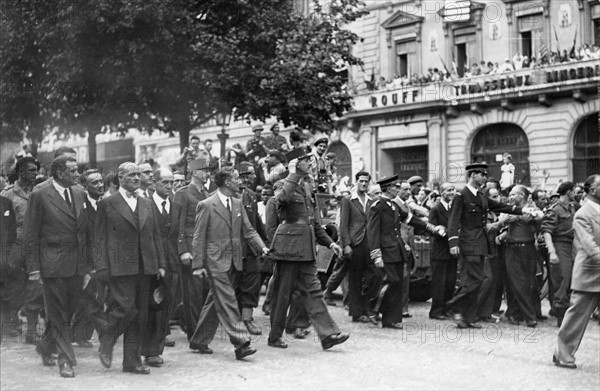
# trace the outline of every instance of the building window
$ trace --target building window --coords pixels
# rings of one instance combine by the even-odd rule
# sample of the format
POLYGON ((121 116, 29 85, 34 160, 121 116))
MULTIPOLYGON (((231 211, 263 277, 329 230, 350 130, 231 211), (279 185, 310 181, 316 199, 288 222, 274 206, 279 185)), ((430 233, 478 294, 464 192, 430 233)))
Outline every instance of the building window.
POLYGON ((527 137, 523 130, 517 125, 506 123, 497 123, 485 127, 479 130, 472 143, 471 152, 473 162, 481 162, 485 161, 488 165, 488 172, 489 178, 493 178, 499 180, 501 176, 502 156, 505 153, 510 153, 512 157, 512 163, 515 167, 515 183, 520 183, 529 186, 530 182, 529 146, 527 137))
POLYGON ((463 77, 465 72, 465 67, 468 68, 469 60, 467 53, 467 43, 456 44, 456 60, 457 72, 460 77, 463 77))
POLYGON ((573 170, 573 179, 575 183, 584 182, 590 175, 600 173, 600 141, 599 118, 600 113, 596 113, 588 116, 580 123, 575 132, 574 139, 572 164, 573 170))
POLYGON ((530 15, 524 16, 518 18, 518 26, 520 38, 520 46, 518 50, 523 56, 527 56, 528 58, 537 57, 542 46, 545 41, 543 23, 544 19, 542 13, 538 13, 530 15))
POLYGON ((530 58, 532 57, 532 35, 531 31, 526 31, 528 32, 522 32, 521 35, 521 54, 530 58))
POLYGON ((428 175, 428 146, 415 146, 413 147, 407 147, 388 150, 393 160, 393 165, 394 173, 398 174, 400 178, 409 178, 416 175, 420 176, 427 181, 428 175))

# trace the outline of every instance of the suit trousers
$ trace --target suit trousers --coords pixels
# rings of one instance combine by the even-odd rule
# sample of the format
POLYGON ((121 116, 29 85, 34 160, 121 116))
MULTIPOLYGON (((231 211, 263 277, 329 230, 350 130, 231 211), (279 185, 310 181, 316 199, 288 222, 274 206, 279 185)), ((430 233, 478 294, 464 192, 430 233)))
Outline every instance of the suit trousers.
POLYGON ((381 287, 383 277, 381 271, 375 267, 373 262, 370 258, 370 253, 366 237, 359 245, 352 247, 352 256, 349 262, 349 271, 348 276, 349 288, 350 316, 355 317, 359 317, 362 315, 368 315, 369 303, 375 299, 381 287))
POLYGON ((533 243, 523 243, 521 244, 507 244, 505 249, 506 263, 509 283, 513 293, 512 298, 508 305, 506 316, 512 316, 519 320, 532 321, 536 321, 536 307, 535 300, 539 301, 537 294, 536 272, 537 262, 537 253, 533 243))
POLYGON ((230 341, 236 349, 240 347, 249 341, 246 328, 242 322, 241 316, 236 298, 235 292, 237 288, 242 274, 232 265, 228 272, 218 272, 214 273, 207 269, 208 273, 208 280, 211 288, 209 292, 202 310, 193 335, 190 341, 190 345, 208 345, 214 338, 220 322, 225 332, 228 334, 230 341))
POLYGON ((566 312, 559 331, 558 336, 557 346, 555 350, 555 356, 560 360, 566 362, 575 362, 575 355, 580 345, 591 315, 597 306, 600 306, 600 292, 591 292, 573 291, 571 295, 571 305, 566 312))
POLYGON ((40 346, 40 349, 45 353, 51 352, 50 346, 55 345, 58 356, 58 364, 68 363, 73 366, 77 363, 71 342, 71 320, 79 304, 82 293, 82 276, 75 275, 70 277, 60 278, 43 278, 43 289, 46 308, 46 316, 48 320, 47 328, 40 346))
POLYGON ((100 353, 111 354, 118 337, 123 333, 123 367, 131 367, 141 365, 141 347, 148 316, 148 310, 150 275, 140 274, 134 275, 113 277, 109 279, 110 294, 107 300, 106 317, 107 325, 100 335, 100 353))
POLYGON ((448 309, 444 304, 451 299, 455 289, 457 270, 457 258, 450 258, 443 260, 431 260, 431 270, 432 274, 431 279, 431 290, 432 302, 429 314, 430 318, 437 315, 442 315, 446 313, 448 309))
POLYGON ((317 269, 315 261, 291 261, 277 260, 274 275, 274 293, 270 318, 271 326, 269 341, 274 341, 282 337, 285 326, 287 314, 294 290, 298 289, 305 300, 305 307, 311 321, 318 335, 321 340, 331 335, 339 333, 339 327, 330 315, 323 298, 323 292, 317 276, 317 269))
POLYGON ((236 292, 236 296, 239 304, 240 312, 242 308, 254 308, 258 307, 261 285, 261 276, 259 262, 256 256, 249 254, 248 257, 244 258, 242 274, 236 292))
POLYGON ((326 294, 327 298, 332 299, 332 293, 342 284, 343 296, 343 304, 346 305, 349 303, 349 293, 348 293, 344 282, 348 274, 350 266, 348 261, 344 258, 336 258, 335 264, 331 274, 327 281, 326 286, 326 294))
POLYGON ((172 299, 166 307, 159 311, 149 311, 147 323, 142 342, 141 351, 141 355, 145 357, 162 355, 164 350, 166 337, 170 332, 169 322, 174 306, 173 300, 179 275, 177 273, 167 272, 165 279, 165 283, 169 290, 172 299))
POLYGON ((472 323, 476 321, 478 298, 479 293, 485 277, 484 272, 484 255, 462 255, 461 275, 461 284, 459 288, 452 299, 446 303, 450 310, 453 312, 462 314, 467 322, 472 323))
POLYGON ((94 330, 101 334, 102 328, 106 327, 106 321, 104 308, 106 285, 92 278, 83 292, 80 303, 73 317, 72 329, 74 342, 80 342, 89 341, 92 337, 94 330))
POLYGON ((556 241, 555 246, 556 253, 559 260, 559 264, 550 264, 550 276, 554 290, 554 298, 551 304, 557 313, 558 316, 562 316, 570 304, 570 292, 571 278, 574 260, 572 243, 561 241, 556 241))
POLYGON ((300 328, 306 329, 306 328, 310 327, 310 318, 307 311, 306 306, 306 297, 302 295, 300 291, 297 289, 292 292, 290 307, 286 321, 285 330, 289 333, 293 333, 295 329, 300 328))
POLYGON ((180 283, 182 292, 183 312, 184 318, 182 322, 189 341, 194 333, 201 312, 209 292, 209 282, 192 274, 192 270, 190 266, 181 266, 180 283))
POLYGON ((396 323, 401 323, 403 310, 402 299, 404 276, 404 272, 405 262, 396 262, 392 263, 384 263, 384 285, 381 290, 380 295, 380 300, 381 300, 378 311, 382 314, 382 325, 387 326, 396 323))
POLYGON ((484 279, 478 297, 478 303, 477 318, 490 318, 493 312, 493 306, 495 289, 497 278, 497 273, 495 273, 495 269, 497 266, 496 258, 492 256, 486 256, 484 262, 484 279))

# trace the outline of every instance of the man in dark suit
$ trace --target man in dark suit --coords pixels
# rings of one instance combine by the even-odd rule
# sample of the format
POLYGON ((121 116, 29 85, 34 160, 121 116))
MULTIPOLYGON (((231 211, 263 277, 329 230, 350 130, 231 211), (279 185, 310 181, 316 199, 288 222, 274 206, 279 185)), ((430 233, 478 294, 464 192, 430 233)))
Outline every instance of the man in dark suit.
MULTIPOLYGON (((431 236, 431 290, 432 302, 429 314, 430 319, 445 320, 447 309, 444 304, 452 298, 455 288, 457 273, 457 258, 452 256, 449 250, 448 237, 431 236)), ((449 183, 443 183, 440 189, 441 193, 441 200, 433 206, 429 213, 429 223, 443 226, 447 229, 450 212, 451 203, 455 193, 455 188, 453 184, 449 183)))
POLYGON ((468 184, 456 194, 453 200, 448 228, 449 244, 451 255, 456 256, 460 254, 462 258, 461 281, 461 286, 454 296, 447 304, 448 308, 454 313, 454 319, 458 328, 482 328, 480 324, 476 323, 478 295, 484 279, 484 260, 488 253, 488 238, 486 228, 488 210, 512 214, 522 214, 521 207, 511 206, 490 199, 481 191, 481 187, 485 184, 487 176, 487 163, 475 163, 467 166, 468 184))
POLYGON ((377 182, 380 186, 383 193, 380 200, 372 204, 369 215, 367 230, 368 243, 371 249, 370 257, 374 262, 375 267, 383 269, 387 283, 380 294, 378 305, 378 312, 382 313, 382 328, 402 329, 403 310, 402 305, 402 289, 404 274, 404 264, 409 258, 409 248, 402 238, 401 233, 401 223, 404 222, 416 228, 420 233, 426 231, 440 235, 444 234, 443 227, 430 224, 424 222, 398 206, 393 200, 399 192, 398 174, 377 182))
POLYGON ((341 245, 345 256, 349 262, 349 277, 350 315, 354 322, 370 323, 377 324, 375 316, 370 317, 369 304, 378 294, 382 280, 382 274, 374 265, 369 255, 370 251, 366 234, 369 212, 373 200, 366 194, 371 178, 369 172, 361 171, 355 175, 356 185, 356 191, 341 200, 339 233, 341 245))
POLYGON ((38 352, 42 355, 43 365, 51 364, 50 355, 55 347, 58 353, 59 374, 63 377, 75 377, 73 367, 77 363, 71 343, 71 319, 80 301, 84 276, 90 273, 91 265, 87 250, 91 242, 88 225, 88 216, 85 204, 85 193, 74 187, 78 176, 76 159, 66 156, 60 156, 52 161, 51 170, 53 179, 52 183, 32 192, 29 199, 27 210, 24 217, 24 242, 26 246, 26 260, 30 280, 43 279, 43 290, 48 322, 44 336, 38 347, 38 352))
POLYGON ((240 328, 241 318, 235 294, 243 268, 242 254, 243 238, 258 253, 268 254, 268 250, 258 234, 252 227, 241 201, 231 196, 239 192, 239 173, 231 167, 219 169, 214 178, 218 188, 216 193, 198 204, 193 243, 193 264, 194 274, 203 277, 207 277, 211 285, 211 289, 204 305, 195 331, 190 342, 190 348, 204 354, 212 354, 208 344, 213 340, 220 322, 235 348, 235 357, 239 360, 256 352, 250 345, 250 340, 244 336, 245 330, 240 328))
POLYGON ((109 283, 110 293, 107 302, 106 315, 107 325, 100 335, 100 362, 107 368, 111 367, 113 348, 118 337, 123 333, 123 372, 138 374, 149 374, 149 369, 141 364, 141 345, 147 321, 150 279, 154 275, 165 276, 165 261, 157 215, 150 199, 139 197, 136 192, 140 183, 140 171, 137 165, 129 161, 120 165, 118 170, 120 186, 118 192, 98 202, 95 233, 95 256, 96 278, 109 283))
POLYGON ((324 301, 320 282, 317 277, 316 260, 316 244, 318 243, 332 249, 338 256, 342 256, 342 249, 331 240, 320 223, 318 213, 315 213, 315 205, 310 192, 310 186, 307 182, 311 168, 310 156, 302 148, 287 153, 289 174, 286 178, 281 192, 276 196, 280 216, 282 220, 275 233, 271 245, 276 263, 274 275, 274 293, 271 316, 271 330, 268 341, 269 346, 280 348, 287 348, 287 344, 281 339, 284 329, 292 292, 297 288, 305 298, 305 308, 319 336, 323 349, 328 349, 349 339, 349 334, 341 333, 337 324, 330 315, 324 301))
POLYGON ((12 296, 11 292, 20 288, 22 284, 13 285, 13 272, 20 265, 12 265, 9 261, 9 256, 11 253, 12 247, 16 245, 17 230, 16 217, 11 200, 0 195, 0 295, 0 327, 1 329, 0 338, 7 336, 18 336, 17 328, 18 320, 16 313, 19 308, 15 308, 14 301, 6 298, 12 296))
MULTIPOLYGON (((181 206, 175 202, 171 201, 169 197, 172 192, 174 177, 171 171, 167 169, 159 169, 154 172, 155 190, 151 198, 155 213, 158 218, 162 245, 164 252, 163 257, 166 261, 166 268, 165 283, 169 290, 171 299, 175 297, 181 262, 179 258, 177 242, 179 235, 179 229, 181 206)), ((147 326, 144 336, 141 353, 145 358, 145 363, 150 366, 160 367, 164 362, 161 356, 164 350, 167 335, 170 334, 169 321, 174 305, 172 301, 162 310, 149 312, 147 326)))
MULTIPOLYGON (((258 306, 261 286, 261 277, 259 261, 260 253, 256 253, 250 245, 244 241, 242 251, 243 261, 243 270, 236 296, 241 310, 242 319, 249 333, 253 335, 261 335, 262 331, 259 325, 254 321, 253 314, 253 309, 258 306)), ((258 214, 256 193, 250 189, 254 184, 256 177, 253 166, 248 162, 243 162, 239 169, 241 194, 240 198, 251 225, 257 232, 263 241, 266 242, 266 237, 265 228, 258 214)))
POLYGON ((181 266, 180 285, 182 293, 183 309, 183 327, 189 341, 193 334, 209 288, 208 283, 197 276, 192 275, 191 265, 193 244, 192 244, 195 225, 196 211, 197 204, 208 197, 209 193, 205 187, 205 182, 210 175, 209 171, 210 167, 206 159, 197 159, 189 162, 188 171, 191 176, 191 182, 176 192, 174 201, 181 206, 181 212, 179 226, 178 251, 180 255, 181 266))
MULTIPOLYGON (((84 281, 86 287, 79 306, 74 314, 72 327, 73 333, 73 340, 78 346, 86 348, 92 348, 91 338, 94 330, 100 330, 100 324, 104 324, 104 309, 103 304, 105 286, 95 279, 84 281)), ((84 172, 80 178, 81 185, 85 188, 86 194, 85 201, 91 235, 93 240, 97 209, 97 204, 104 194, 104 183, 102 175, 95 169, 89 169, 84 172)))
POLYGON ((571 305, 566 312, 558 334, 558 339, 553 358, 555 365, 572 369, 576 368, 574 356, 580 345, 591 315, 596 307, 600 306, 600 175, 596 174, 587 178, 584 187, 587 196, 581 207, 575 214, 573 224, 575 232, 575 239, 574 244, 577 252, 574 263, 572 277, 572 284, 571 305))

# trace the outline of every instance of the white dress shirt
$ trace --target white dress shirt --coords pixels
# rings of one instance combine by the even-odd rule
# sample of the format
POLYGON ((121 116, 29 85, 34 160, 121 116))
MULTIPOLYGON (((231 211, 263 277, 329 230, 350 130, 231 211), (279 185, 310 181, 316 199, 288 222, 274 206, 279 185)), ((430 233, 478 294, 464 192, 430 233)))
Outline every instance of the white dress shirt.
POLYGON ((225 195, 219 190, 217 190, 217 192, 218 196, 222 203, 225 208, 227 209, 227 202, 229 199, 229 209, 231 212, 232 206, 232 202, 231 197, 229 197, 225 195))
POLYGON ((163 209, 162 203, 166 200, 165 208, 168 214, 169 212, 170 214, 170 202, 169 198, 163 199, 162 197, 158 196, 157 192, 154 192, 152 196, 153 201, 154 201, 157 206, 160 213, 162 213, 163 209))
POLYGON ((124 199, 131 209, 134 212, 137 206, 137 197, 127 194, 128 193, 132 193, 128 191, 121 187, 119 187, 118 191, 124 199))

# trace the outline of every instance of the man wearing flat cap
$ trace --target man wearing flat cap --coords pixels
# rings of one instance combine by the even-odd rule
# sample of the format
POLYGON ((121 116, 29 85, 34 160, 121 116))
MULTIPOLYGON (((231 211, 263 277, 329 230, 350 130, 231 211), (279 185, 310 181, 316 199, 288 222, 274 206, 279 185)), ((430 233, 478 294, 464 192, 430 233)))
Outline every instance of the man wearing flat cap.
POLYGON ((374 311, 382 314, 382 328, 403 329, 402 320, 403 315, 402 298, 402 289, 404 273, 404 264, 409 258, 408 248, 401 235, 401 223, 403 222, 415 228, 417 232, 429 232, 444 236, 444 230, 442 226, 434 226, 419 219, 400 207, 394 201, 399 191, 398 174, 377 182, 383 193, 380 199, 372 204, 369 214, 367 229, 367 236, 370 249, 370 257, 376 267, 383 271, 387 285, 382 288, 374 311))
POLYGON ((451 256, 462 256, 461 286, 452 299, 446 304, 453 315, 458 328, 481 328, 480 323, 475 323, 477 311, 477 300, 484 278, 484 260, 489 252, 486 228, 488 211, 511 214, 522 214, 522 208, 501 203, 487 197, 481 189, 485 185, 487 177, 487 163, 474 163, 466 166, 468 181, 465 187, 454 195, 448 226, 449 245, 451 256))
POLYGON ((196 214, 196 207, 199 202, 207 198, 209 194, 205 185, 207 180, 210 176, 209 172, 210 168, 209 162, 202 158, 191 161, 188 167, 191 177, 191 181, 188 185, 181 188, 175 193, 174 201, 181 206, 179 225, 178 251, 181 264, 180 285, 182 289, 183 311, 184 318, 182 327, 186 332, 189 340, 193 333, 203 305, 209 289, 208 282, 192 274, 191 266, 192 256, 192 245, 196 214))
POLYGON ((317 186, 315 190, 319 192, 333 194, 331 175, 327 162, 325 153, 328 147, 329 140, 325 137, 323 137, 316 140, 313 144, 315 148, 313 150, 310 155, 311 157, 311 174, 317 186))

